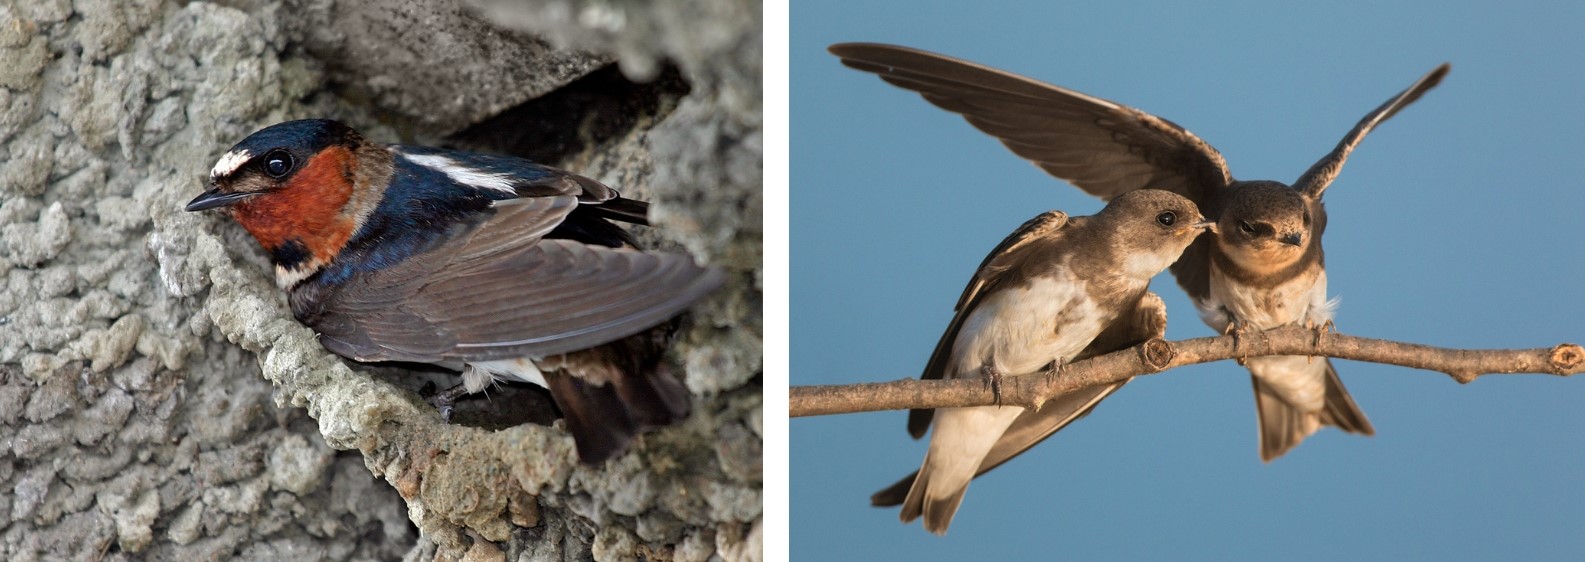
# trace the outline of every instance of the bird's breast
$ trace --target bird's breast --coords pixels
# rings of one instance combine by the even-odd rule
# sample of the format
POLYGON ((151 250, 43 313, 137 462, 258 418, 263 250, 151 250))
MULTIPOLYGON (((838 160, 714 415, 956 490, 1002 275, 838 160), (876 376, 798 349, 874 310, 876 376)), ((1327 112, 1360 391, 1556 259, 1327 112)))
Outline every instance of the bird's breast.
POLYGON ((953 352, 954 378, 978 377, 983 366, 992 366, 1001 374, 1018 375, 1035 372, 1054 360, 1067 360, 1084 348, 1101 331, 1105 318, 1084 284, 1065 269, 1053 275, 1034 278, 1019 286, 1000 290, 980 301, 969 314, 954 344, 953 352))
MULTIPOLYGON (((1273 284, 1252 284, 1237 276, 1229 274, 1213 263, 1210 269, 1210 289, 1214 307, 1225 308, 1243 322, 1256 329, 1268 329, 1291 323, 1309 321, 1318 301, 1325 302, 1325 287, 1324 272, 1318 267, 1273 284)), ((1219 330, 1226 327, 1216 325, 1208 317, 1206 322, 1219 330)))

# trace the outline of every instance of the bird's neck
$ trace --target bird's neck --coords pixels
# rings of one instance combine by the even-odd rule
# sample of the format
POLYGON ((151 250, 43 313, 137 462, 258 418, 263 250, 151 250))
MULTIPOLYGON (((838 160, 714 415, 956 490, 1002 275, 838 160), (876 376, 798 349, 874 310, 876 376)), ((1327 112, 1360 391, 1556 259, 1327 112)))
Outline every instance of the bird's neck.
POLYGON ((233 218, 253 235, 270 256, 275 268, 277 284, 288 289, 321 270, 338 255, 378 201, 380 192, 372 186, 384 185, 380 178, 372 178, 367 166, 357 166, 359 156, 347 147, 333 147, 316 154, 282 189, 241 202, 232 208, 233 218))
POLYGON ((1257 286, 1275 286, 1302 275, 1312 274, 1322 266, 1324 257, 1318 237, 1312 237, 1304 248, 1279 248, 1262 252, 1218 242, 1212 254, 1212 265, 1222 274, 1243 284, 1257 286))

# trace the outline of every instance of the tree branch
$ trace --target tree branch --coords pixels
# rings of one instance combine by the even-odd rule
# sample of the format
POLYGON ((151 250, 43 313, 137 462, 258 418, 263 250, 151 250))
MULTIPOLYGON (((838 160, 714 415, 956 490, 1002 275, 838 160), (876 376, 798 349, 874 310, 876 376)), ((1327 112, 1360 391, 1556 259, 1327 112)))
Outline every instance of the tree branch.
MULTIPOLYGON (((1001 387, 1001 404, 1037 408, 1053 396, 1090 386, 1117 382, 1182 366, 1231 359, 1279 355, 1321 356, 1401 366, 1442 372, 1465 384, 1484 374, 1534 373, 1566 376, 1585 372, 1585 347, 1567 343, 1550 348, 1507 350, 1471 350, 1444 348, 1320 332, 1298 326, 1290 326, 1242 335, 1237 341, 1233 336, 1208 337, 1171 342, 1155 339, 1124 350, 1069 364, 1057 376, 1035 375, 1004 377, 1001 387)), ((995 405, 993 394, 983 380, 930 380, 903 379, 893 382, 791 387, 789 399, 791 417, 906 409, 995 405)))

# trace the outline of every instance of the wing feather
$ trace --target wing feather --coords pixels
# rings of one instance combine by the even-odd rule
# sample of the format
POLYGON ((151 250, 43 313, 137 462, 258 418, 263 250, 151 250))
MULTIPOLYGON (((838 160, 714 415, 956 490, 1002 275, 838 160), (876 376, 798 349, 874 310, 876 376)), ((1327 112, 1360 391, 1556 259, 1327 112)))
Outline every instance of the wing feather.
POLYGON ((635 334, 672 318, 724 282, 724 273, 697 265, 688 256, 592 245, 570 240, 542 238, 578 204, 575 195, 515 199, 497 202, 494 215, 460 236, 456 236, 432 250, 382 270, 358 273, 342 288, 326 296, 313 323, 327 346, 365 361, 393 360, 426 362, 488 360, 527 356, 545 356, 585 349, 635 334))
POLYGON ((1450 69, 1450 65, 1444 63, 1425 75, 1412 85, 1365 116, 1339 143, 1333 150, 1310 168, 1294 183, 1294 187, 1313 199, 1318 199, 1337 176, 1350 153, 1376 126, 1392 117, 1403 108, 1415 102, 1426 92, 1438 85, 1450 69))
POLYGON ((1071 90, 963 60, 911 48, 873 43, 842 43, 829 48, 848 67, 875 74, 888 83, 921 94, 928 102, 964 117, 971 125, 1001 140, 1014 153, 1091 194, 1107 200, 1122 193, 1148 186, 1177 192, 1200 204, 1233 180, 1224 160, 1217 150, 1178 125, 1136 109, 1071 90))

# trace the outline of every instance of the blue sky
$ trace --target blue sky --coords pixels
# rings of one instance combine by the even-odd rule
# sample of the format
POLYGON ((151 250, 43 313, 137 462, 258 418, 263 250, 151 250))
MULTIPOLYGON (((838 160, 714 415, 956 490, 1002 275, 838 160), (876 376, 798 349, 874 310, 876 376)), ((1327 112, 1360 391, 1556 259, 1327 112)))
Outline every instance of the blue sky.
MULTIPOLYGON (((1221 150, 1238 178, 1293 181, 1369 111, 1445 60, 1454 66, 1443 84, 1367 137, 1325 196, 1331 220, 1325 239, 1331 294, 1342 297, 1337 326, 1345 333, 1454 347, 1531 347, 1585 341, 1585 57, 1585 6, 1521 10, 1452 3, 1329 2, 1294 8, 1262 3, 1109 2, 1090 7, 1045 3, 798 1, 791 5, 791 382, 796 385, 878 381, 917 376, 975 265, 996 242, 1029 217, 1049 208, 1090 215, 1101 203, 1036 169, 957 118, 871 76, 844 68, 824 47, 844 40, 889 42, 943 52, 1137 107, 1181 124, 1221 150)), ((1441 374, 1343 361, 1338 371, 1379 432, 1371 439, 1325 429, 1273 464, 1258 460, 1253 402, 1247 372, 1228 362, 1188 368, 1137 380, 1062 433, 972 485, 947 537, 939 538, 867 504, 868 495, 918 467, 925 443, 908 438, 901 411, 798 419, 790 423, 791 552, 799 560, 1072 558, 1081 559, 1562 559, 1585 551, 1585 380, 1534 375, 1490 377, 1462 386, 1441 374)), ((1168 301, 1170 340, 1211 335, 1168 275, 1152 285, 1168 301)))

